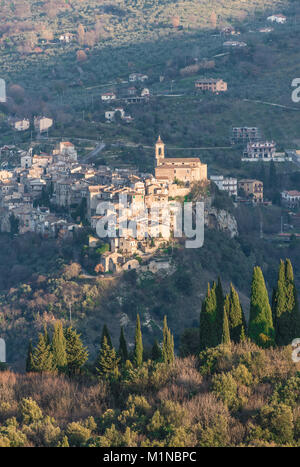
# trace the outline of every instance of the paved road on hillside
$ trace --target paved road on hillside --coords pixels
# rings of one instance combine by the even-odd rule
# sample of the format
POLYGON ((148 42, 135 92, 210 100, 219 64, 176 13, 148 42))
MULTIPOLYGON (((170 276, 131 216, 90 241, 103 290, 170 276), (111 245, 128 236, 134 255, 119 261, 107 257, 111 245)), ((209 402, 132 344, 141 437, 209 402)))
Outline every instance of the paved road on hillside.
POLYGON ((259 100, 243 99, 243 101, 248 102, 258 103, 267 105, 275 107, 283 108, 289 110, 300 111, 300 108, 292 107, 287 106, 275 103, 264 101, 259 100))
POLYGON ((80 160, 85 163, 93 162, 93 159, 95 159, 105 147, 105 145, 102 141, 101 143, 97 144, 97 146, 89 153, 84 157, 80 160))

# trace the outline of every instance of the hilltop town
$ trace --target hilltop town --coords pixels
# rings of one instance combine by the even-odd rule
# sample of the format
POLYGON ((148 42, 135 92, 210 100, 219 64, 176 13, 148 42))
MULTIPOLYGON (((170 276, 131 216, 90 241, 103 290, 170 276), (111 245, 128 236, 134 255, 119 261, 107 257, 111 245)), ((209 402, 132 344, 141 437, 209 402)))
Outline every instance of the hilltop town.
MULTIPOLYGON (((150 261, 151 257, 175 242, 171 232, 175 222, 175 215, 171 216, 170 225, 165 225, 165 221, 159 212, 154 219, 145 218, 145 209, 150 210, 156 204, 160 210, 177 202, 183 203, 187 200, 202 200, 205 204, 205 223, 209 226, 212 214, 216 219, 215 228, 229 232, 231 237, 238 235, 238 228, 234 217, 222 209, 213 210, 211 206, 212 185, 237 207, 241 205, 272 206, 272 200, 264 195, 263 179, 239 178, 210 173, 209 178, 207 164, 201 162, 200 157, 168 157, 165 153, 165 144, 160 135, 153 148, 153 168, 151 172, 141 172, 136 168, 116 168, 87 162, 90 154, 79 157, 75 145, 68 141, 60 141, 50 153, 36 152, 32 146, 27 151, 8 146, 1 147, 1 154, 8 154, 9 168, 2 167, 0 171, 0 230, 17 236, 30 232, 40 235, 44 239, 51 238, 63 241, 70 239, 81 230, 89 231, 88 246, 99 253, 99 261, 94 267, 94 274, 119 273, 130 269, 149 268, 154 271, 168 266, 168 262, 150 261), (103 238, 97 236, 97 224, 109 210, 99 213, 98 208, 100 202, 109 202, 118 215, 116 230, 119 231, 122 220, 120 213, 126 212, 126 221, 132 227, 126 227, 121 235, 117 234, 103 238), (193 193, 198 190, 198 198, 193 198, 193 193), (141 221, 137 228, 137 217, 141 221), (147 266, 142 266, 146 260, 147 266)), ((276 163, 298 163, 298 151, 276 152, 276 143, 263 140, 258 127, 232 127, 230 134, 230 144, 241 148, 241 161, 259 164, 267 164, 273 171, 276 163)), ((285 209, 291 210, 296 223, 300 200, 300 191, 287 189, 280 192, 280 202, 285 209)), ((279 237, 288 241, 293 233, 293 226, 285 226, 290 233, 285 235, 282 222, 279 237)), ((7 166, 8 162, 1 165, 7 166)))
POLYGON ((300 2, 291 0, 1 0, 0 17, 0 447, 95 447, 84 452, 85 462, 94 454, 101 463, 100 447, 109 448, 109 460, 134 462, 138 455, 114 454, 114 447, 157 448, 150 461, 168 460, 192 445, 194 455, 199 447, 300 446, 300 305, 300 148, 299 127, 300 91, 299 43, 300 2))

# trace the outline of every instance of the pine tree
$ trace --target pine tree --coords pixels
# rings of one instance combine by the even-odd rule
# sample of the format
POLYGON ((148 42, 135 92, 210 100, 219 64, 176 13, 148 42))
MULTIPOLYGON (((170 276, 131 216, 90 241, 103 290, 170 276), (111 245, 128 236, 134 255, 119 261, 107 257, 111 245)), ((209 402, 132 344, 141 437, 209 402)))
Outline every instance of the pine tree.
POLYGON ((50 345, 51 343, 50 338, 48 333, 46 324, 45 323, 43 328, 44 330, 44 338, 46 345, 50 345))
POLYGON ((125 339, 123 327, 121 327, 120 337, 119 342, 119 349, 118 354, 122 363, 125 363, 128 359, 128 353, 126 339, 125 339))
POLYGON ((240 340, 242 327, 246 328, 246 323, 243 311, 240 302, 238 294, 232 284, 230 284, 229 308, 227 314, 229 323, 230 335, 231 339, 237 344, 240 340))
POLYGON ((228 345, 231 343, 230 336, 229 325, 227 313, 225 308, 224 306, 223 317, 223 323, 222 340, 222 344, 227 345, 228 345))
POLYGON ((120 360, 117 356, 114 348, 111 347, 108 343, 107 337, 105 335, 103 341, 96 364, 96 370, 98 374, 101 378, 108 379, 113 376, 118 376, 118 364, 120 360))
POLYGON ((217 326, 217 306, 216 289, 216 285, 214 282, 213 285, 210 289, 210 284, 208 284, 208 288, 206 296, 202 304, 200 316, 200 349, 203 350, 210 347, 214 347, 218 345, 221 341, 220 340, 221 338, 219 330, 217 326))
POLYGON ((63 371, 67 365, 66 342, 65 336, 64 336, 62 323, 60 321, 54 324, 54 331, 53 335, 51 349, 52 347, 53 360, 55 365, 59 371, 63 371))
POLYGON ((249 328, 248 333, 250 338, 258 345, 264 347, 268 347, 274 344, 274 330, 271 309, 263 275, 261 270, 258 266, 254 267, 251 287, 250 310, 249 328))
POLYGON ((156 362, 160 361, 162 358, 162 351, 160 346, 156 338, 155 340, 152 349, 151 356, 153 361, 156 362))
POLYGON ((288 345, 296 336, 297 338, 300 331, 300 315, 296 287, 295 287, 293 270, 292 265, 288 258, 285 263, 281 260, 279 267, 277 285, 274 298, 273 312, 275 328, 275 337, 277 345, 288 345))
POLYGON ((32 354, 31 363, 32 371, 41 372, 50 372, 55 371, 55 366, 53 361, 53 357, 50 346, 47 342, 47 335, 45 338, 45 334, 40 333, 38 343, 32 354))
POLYGON ((110 347, 113 347, 109 331, 106 324, 104 324, 102 332, 101 340, 101 344, 102 346, 104 339, 104 335, 107 339, 107 342, 110 347))
POLYGON ((66 341, 67 366, 69 374, 74 374, 78 373, 80 369, 86 362, 88 358, 88 352, 86 348, 83 344, 78 333, 71 326, 64 330, 64 334, 66 341))
POLYGON ((245 332, 245 330, 244 326, 242 326, 240 338, 240 342, 242 343, 246 341, 247 339, 245 332))
POLYGON ((32 357, 33 351, 32 340, 30 339, 28 347, 26 363, 26 372, 31 372, 33 371, 32 364, 32 357))
POLYGON ((136 325, 135 338, 134 354, 133 358, 134 364, 138 367, 142 366, 143 358, 143 348, 142 337, 140 319, 139 315, 137 315, 136 325))
POLYGON ((170 330, 167 325, 167 318, 168 317, 164 316, 163 338, 162 353, 162 358, 165 363, 170 364, 174 362, 174 340, 170 330))

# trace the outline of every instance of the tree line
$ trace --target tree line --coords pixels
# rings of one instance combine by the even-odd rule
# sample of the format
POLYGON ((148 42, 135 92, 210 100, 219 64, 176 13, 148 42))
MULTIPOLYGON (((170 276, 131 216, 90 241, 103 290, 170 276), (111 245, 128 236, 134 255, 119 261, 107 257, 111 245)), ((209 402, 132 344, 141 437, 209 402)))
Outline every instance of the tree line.
POLYGON ((222 343, 226 344, 243 342, 247 338, 264 348, 278 345, 279 346, 289 345, 293 339, 300 336, 300 312, 292 265, 290 259, 281 260, 279 265, 277 285, 273 290, 271 305, 261 267, 255 266, 253 270, 250 298, 250 313, 248 325, 237 292, 231 283, 230 292, 224 296, 221 280, 208 285, 207 293, 202 305, 200 316, 200 349, 203 350, 210 347, 214 347, 222 343))
MULTIPOLYGON (((238 343, 249 340, 263 348, 288 345, 296 338, 300 336, 300 311, 294 279, 293 269, 290 259, 280 261, 277 284, 273 290, 271 305, 261 267, 255 266, 253 270, 250 298, 250 314, 248 324, 237 292, 231 283, 228 295, 224 293, 220 278, 211 285, 209 283, 205 299, 203 301, 200 316, 200 343, 199 347, 200 351, 223 344, 238 343)), ((88 351, 82 342, 80 334, 71 326, 64 329, 61 320, 55 323, 51 339, 46 327, 39 335, 37 346, 33 347, 32 342, 29 343, 26 365, 26 372, 61 372, 71 375, 77 375, 88 361, 88 351)), ((137 315, 133 350, 129 352, 123 327, 121 327, 118 350, 114 349, 108 328, 104 325, 100 341, 100 345, 97 358, 90 368, 91 372, 103 380, 118 379, 124 370, 141 367, 144 360, 143 340, 139 315, 137 315)), ((156 339, 151 350, 151 361, 173 364, 175 358, 174 349, 174 338, 168 326, 166 316, 164 316, 163 337, 161 344, 156 339)))
MULTIPOLYGON (((33 347, 32 342, 29 343, 26 364, 26 372, 39 372, 64 373, 73 376, 79 373, 88 360, 88 351, 82 342, 80 334, 70 326, 64 329, 61 321, 57 321, 54 326, 52 337, 51 339, 45 325, 39 336, 37 345, 33 347)), ((144 360, 144 352, 140 318, 137 314, 134 344, 134 348, 132 352, 128 352, 128 347, 125 336, 123 327, 121 327, 118 350, 114 349, 108 328, 104 324, 100 342, 100 347, 96 360, 91 366, 91 372, 101 379, 105 380, 118 379, 123 370, 127 370, 141 367, 144 360)), ((164 316, 163 339, 160 345, 156 339, 153 345, 151 353, 151 360, 155 362, 163 362, 167 364, 173 363, 175 358, 174 351, 174 338, 167 324, 167 318, 164 316)))

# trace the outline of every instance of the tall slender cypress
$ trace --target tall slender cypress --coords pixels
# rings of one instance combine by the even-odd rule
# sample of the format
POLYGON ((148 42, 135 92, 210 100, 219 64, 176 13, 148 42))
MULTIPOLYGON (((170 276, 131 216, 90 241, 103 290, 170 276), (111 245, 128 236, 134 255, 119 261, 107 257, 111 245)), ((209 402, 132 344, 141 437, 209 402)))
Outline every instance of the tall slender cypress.
POLYGON ((119 343, 119 349, 118 354, 120 358, 122 363, 125 363, 128 359, 128 352, 126 340, 125 338, 123 326, 121 328, 119 343))
POLYGON ((227 313, 225 308, 224 306, 223 315, 223 324, 222 329, 223 327, 222 334, 222 344, 228 345, 231 343, 230 336, 229 325, 227 313))
POLYGON ((298 336, 300 329, 300 314, 297 293, 294 280, 294 276, 291 262, 288 258, 285 263, 281 259, 279 267, 277 285, 275 293, 273 310, 275 329, 275 337, 277 345, 289 345, 293 339, 298 336))
POLYGON ((216 286, 216 316, 216 324, 218 336, 218 343, 221 342, 222 338, 223 326, 223 321, 224 301, 224 296, 223 289, 220 277, 218 277, 218 280, 216 286))
POLYGON ((59 371, 63 371, 67 365, 66 342, 65 336, 64 336, 62 323, 60 321, 55 324, 51 347, 53 356, 53 360, 55 365, 59 371))
POLYGON ((264 347, 268 347, 274 345, 274 331, 272 314, 267 291, 263 275, 259 266, 254 267, 251 287, 250 310, 250 315, 248 333, 250 338, 258 345, 264 347))
POLYGON ((203 350, 210 347, 214 347, 221 343, 221 338, 219 330, 218 328, 217 309, 216 284, 214 282, 211 288, 209 283, 208 285, 207 294, 202 304, 200 316, 200 349, 203 350))
POLYGON ((235 289, 231 283, 230 285, 229 306, 228 317, 230 333, 231 340, 237 343, 240 341, 242 327, 246 328, 246 322, 237 291, 235 289))
POLYGON ((163 336, 162 357, 162 358, 164 362, 169 364, 173 363, 175 358, 174 355, 174 340, 170 330, 167 325, 167 318, 165 315, 164 319, 163 336))
POLYGON ((142 366, 143 358, 143 348, 142 337, 140 319, 139 315, 137 315, 136 325, 135 338, 134 353, 133 358, 134 364, 138 367, 142 366))
POLYGON ((286 279, 291 291, 290 293, 292 308, 292 323, 291 328, 293 332, 291 334, 292 339, 299 337, 300 333, 300 311, 297 290, 295 285, 293 269, 290 259, 286 259, 286 279))

